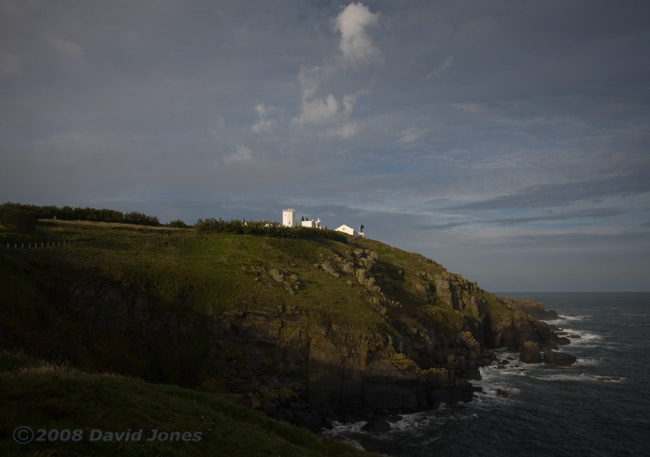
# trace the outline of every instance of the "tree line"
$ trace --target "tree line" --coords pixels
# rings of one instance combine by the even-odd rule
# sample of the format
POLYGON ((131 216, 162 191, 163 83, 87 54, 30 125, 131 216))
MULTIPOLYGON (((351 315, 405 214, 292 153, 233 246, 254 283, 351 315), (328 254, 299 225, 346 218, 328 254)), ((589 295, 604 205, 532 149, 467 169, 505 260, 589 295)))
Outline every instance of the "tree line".
POLYGON ((340 242, 347 243, 347 237, 343 234, 333 230, 302 227, 296 227, 294 228, 282 226, 276 223, 250 221, 214 219, 213 217, 206 219, 198 219, 194 226, 196 231, 202 233, 216 233, 214 232, 257 235, 273 237, 303 239, 328 239, 340 242))
POLYGON ((62 207, 52 206, 41 206, 7 202, 0 206, 0 220, 4 225, 13 230, 19 232, 29 231, 35 226, 38 219, 51 219, 121 223, 149 226, 160 226, 159 218, 136 212, 123 213, 119 211, 107 209, 83 208, 66 206, 62 207))
MULTIPOLYGON (((107 209, 61 207, 53 206, 41 206, 7 202, 0 206, 0 222, 12 231, 19 233, 26 233, 32 231, 36 226, 38 219, 49 219, 119 223, 148 226, 162 226, 158 218, 137 212, 123 213, 119 211, 107 209)), ((272 237, 302 239, 327 239, 347 243, 347 237, 341 233, 332 230, 303 227, 290 228, 282 226, 277 223, 235 220, 226 221, 222 219, 206 218, 208 219, 198 219, 194 226, 195 230, 200 233, 228 233, 258 235, 272 237)), ((176 220, 169 223, 169 227, 186 228, 190 227, 180 220, 176 220)))

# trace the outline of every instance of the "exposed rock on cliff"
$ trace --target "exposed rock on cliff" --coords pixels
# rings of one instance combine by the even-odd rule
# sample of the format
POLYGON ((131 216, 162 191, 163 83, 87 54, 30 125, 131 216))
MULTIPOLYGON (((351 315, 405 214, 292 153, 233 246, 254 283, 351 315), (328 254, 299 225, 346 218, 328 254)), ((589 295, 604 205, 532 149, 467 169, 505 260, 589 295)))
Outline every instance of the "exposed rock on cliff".
POLYGON ((135 256, 131 250, 119 253, 118 243, 88 247, 88 251, 74 250, 14 270, 27 272, 15 278, 16 291, 32 291, 22 308, 0 301, 2 344, 52 359, 67 360, 86 368, 130 374, 150 380, 243 394, 249 405, 275 416, 318 429, 324 415, 367 414, 413 411, 471 399, 473 389, 468 380, 479 377, 479 368, 495 360, 489 348, 506 347, 513 351, 544 349, 550 364, 554 356, 550 350, 569 341, 554 334, 550 327, 525 313, 520 303, 494 296, 429 259, 370 240, 358 240, 354 248, 334 241, 277 240, 241 235, 216 234, 209 237, 148 240, 151 259, 135 256), (38 333, 47 344, 36 343, 32 332, 38 333))
POLYGON ((537 343, 532 341, 526 341, 522 349, 520 356, 520 361, 527 363, 542 363, 542 357, 537 343))
POLYGON ((536 319, 541 320, 554 320, 560 318, 555 310, 546 310, 544 304, 530 299, 513 299, 505 297, 501 299, 510 306, 514 306, 518 308, 523 312, 536 319))
POLYGON ((564 366, 570 366, 576 362, 576 358, 574 355, 562 352, 548 350, 544 352, 544 363, 548 365, 563 367, 564 366))

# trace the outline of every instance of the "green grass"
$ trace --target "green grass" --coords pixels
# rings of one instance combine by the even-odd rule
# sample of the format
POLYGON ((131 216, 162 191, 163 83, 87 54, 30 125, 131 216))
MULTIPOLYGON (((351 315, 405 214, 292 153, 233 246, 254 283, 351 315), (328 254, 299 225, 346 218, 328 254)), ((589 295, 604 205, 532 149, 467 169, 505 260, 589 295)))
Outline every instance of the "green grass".
MULTIPOLYGON (((16 355, 0 357, 0 408, 0 430, 5 438, 17 424, 41 428, 59 426, 113 430, 182 426, 204 432, 212 447, 208 449, 206 442, 156 445, 87 443, 79 445, 30 445, 34 455, 101 455, 119 451, 127 455, 282 455, 332 455, 312 453, 299 445, 308 435, 211 398, 197 392, 151 384, 136 379, 100 374, 110 372, 218 392, 224 389, 228 368, 218 361, 241 348, 220 348, 224 353, 207 360, 213 337, 208 328, 213 317, 230 308, 273 309, 287 305, 301 310, 300 332, 322 331, 324 321, 353 335, 396 331, 390 320, 425 325, 450 338, 459 334, 472 317, 443 304, 437 296, 427 299, 417 285, 446 272, 440 265, 420 255, 406 252, 373 240, 361 239, 352 245, 325 239, 311 240, 222 233, 202 234, 194 230, 93 222, 41 221, 32 237, 40 242, 69 241, 70 246, 38 249, 8 249, 0 244, 0 337, 3 346, 50 360, 68 360, 88 372, 49 366, 16 355), (172 343, 165 332, 156 333, 156 344, 144 355, 136 350, 144 330, 129 323, 119 327, 120 310, 87 302, 89 307, 72 314, 68 291, 84 281, 104 282, 130 299, 146 297, 149 301, 152 321, 160 314, 176 318, 159 321, 180 323, 192 330, 172 343), (357 248, 375 251, 379 257, 371 272, 379 279, 386 297, 400 304, 385 305, 384 314, 377 311, 378 294, 360 285, 352 273, 336 277, 314 265, 344 257, 357 248), (272 269, 280 270, 286 279, 295 274, 299 288, 288 293, 282 281, 273 280, 272 269), (258 444, 249 443, 248 435, 254 436, 262 429, 258 444), (250 452, 237 453, 237 447, 250 445, 250 452), (90 318, 84 322, 83 311, 97 313, 90 318), (222 448, 217 447, 218 440, 225 440, 222 448)), ((512 314, 492 295, 481 291, 476 296, 485 302, 493 321, 508 321, 512 314)), ((0 241, 17 237, 0 227, 0 241)), ((18 452, 11 442, 0 451, 18 452)), ((273 362, 273 349, 268 351, 269 366, 273 362)), ((107 302, 118 308, 119 300, 107 302)), ((334 329, 329 338, 338 338, 334 329)), ((239 362, 246 364, 246 353, 239 362)))
POLYGON ((91 374, 73 368, 45 363, 20 354, 0 351, 0 456, 67 456, 100 456, 109 455, 132 456, 325 456, 356 456, 369 455, 342 443, 318 437, 303 429, 269 419, 251 410, 213 398, 199 392, 178 387, 146 383, 142 380, 109 374, 91 374), (28 426, 38 434, 38 430, 82 430, 80 442, 46 442, 21 445, 13 441, 13 431, 20 426, 28 426), (92 429, 108 432, 143 431, 142 441, 138 442, 89 442, 92 429), (167 432, 200 432, 201 440, 197 442, 146 442, 154 429, 167 432))
MULTIPOLYGON (((72 339, 83 339, 84 329, 76 328, 55 305, 65 288, 86 278, 101 278, 111 284, 124 285, 152 297, 161 312, 179 309, 196 317, 219 314, 226 309, 243 306, 275 309, 281 305, 294 306, 310 313, 315 322, 324 317, 333 323, 345 323, 361 332, 382 329, 384 318, 370 305, 373 294, 358 284, 353 274, 343 274, 339 279, 314 266, 318 262, 346 255, 350 249, 364 248, 379 254, 372 273, 381 278, 384 295, 401 305, 388 308, 387 317, 399 319, 403 316, 426 315, 438 331, 454 333, 470 316, 441 304, 437 297, 427 300, 416 287, 418 283, 432 283, 430 278, 447 272, 439 264, 418 254, 403 251, 374 240, 360 239, 351 246, 331 240, 311 240, 222 233, 203 234, 191 229, 137 226, 127 224, 46 220, 38 224, 35 237, 47 241, 70 241, 72 246, 37 249, 12 250, 0 247, 0 317, 11 335, 23 335, 22 340, 5 346, 20 348, 29 343, 31 353, 44 354, 53 352, 45 346, 55 340, 53 330, 40 324, 56 315, 72 339), (271 269, 280 269, 286 276, 297 275, 300 288, 292 295, 288 294, 281 283, 273 280, 268 273, 271 269)), ((144 376, 140 362, 120 349, 120 335, 100 349, 109 362, 95 367, 144 376)), ((493 296, 483 294, 493 318, 510 314, 493 296)), ((79 345, 80 366, 93 369, 93 357, 79 345)), ((191 353, 199 354, 206 343, 199 340, 187 343, 191 353)), ((13 235, 0 227, 0 238, 9 240, 13 235)))
POLYGON ((226 309, 238 307, 275 309, 280 306, 295 306, 307 312, 306 325, 321 325, 322 319, 357 327, 360 333, 382 324, 382 318, 370 307, 368 292, 357 284, 352 287, 342 278, 336 278, 313 266, 320 259, 348 249, 347 245, 330 240, 307 240, 221 233, 201 234, 189 229, 157 228, 111 223, 55 221, 42 221, 37 228, 44 239, 70 241, 70 246, 38 249, 0 249, 0 320, 7 336, 3 345, 53 360, 67 359, 88 370, 111 371, 161 382, 170 382, 188 386, 202 385, 220 389, 219 367, 204 364, 211 342, 206 327, 209 322, 208 315, 217 315, 226 309), (119 291, 122 286, 147 297, 157 314, 174 313, 197 330, 179 344, 172 344, 162 337, 146 361, 135 351, 141 330, 136 326, 123 328, 112 324, 115 320, 107 308, 96 317, 105 322, 101 336, 91 333, 79 320, 79 313, 74 317, 66 303, 67 289, 88 280, 105 281, 119 291), (281 270, 286 278, 297 275, 300 288, 292 295, 268 273, 273 268, 281 270))
MULTIPOLYGON (((317 309, 327 300, 335 306, 327 309, 334 314, 340 313, 343 319, 356 319, 369 317, 363 310, 368 297, 352 293, 348 284, 312 267, 321 254, 328 255, 336 248, 348 249, 346 245, 330 240, 307 240, 221 233, 200 234, 188 229, 177 229, 142 227, 120 224, 80 222, 49 221, 39 229, 48 231, 52 239, 68 239, 73 243, 72 247, 4 252, 10 262, 14 260, 36 263, 44 268, 56 271, 57 279, 66 282, 79 277, 82 271, 120 283, 127 283, 168 303, 181 300, 194 310, 204 312, 210 309, 217 313, 245 302, 255 302, 250 298, 264 296, 264 306, 291 305, 317 309), (255 282, 255 276, 250 267, 261 266, 267 269, 278 268, 290 275, 295 273, 304 286, 295 298, 288 296, 279 283, 255 282)), ((7 264, 6 269, 14 269, 7 264)))
MULTIPOLYGON (((420 255, 403 251, 373 240, 360 239, 352 246, 329 240, 307 240, 221 233, 202 234, 190 229, 136 226, 127 224, 59 221, 41 221, 37 229, 40 239, 55 241, 67 240, 73 243, 70 247, 16 251, 0 249, 0 281, 14 285, 4 289, 14 295, 10 301, 38 301, 36 296, 44 290, 51 290, 53 284, 69 283, 86 274, 120 283, 128 284, 155 297, 168 307, 180 302, 197 312, 218 312, 246 303, 272 307, 285 304, 321 311, 325 302, 329 317, 361 326, 380 322, 368 305, 368 293, 357 286, 355 277, 337 278, 312 267, 315 262, 332 255, 344 256, 346 251, 360 247, 378 252, 379 258, 373 272, 381 275, 390 286, 383 291, 391 299, 401 303, 407 313, 431 306, 416 291, 416 283, 425 281, 420 276, 421 271, 433 275, 444 270, 440 265, 420 255), (298 275, 301 288, 295 296, 288 296, 282 286, 271 281, 257 281, 252 267, 278 268, 290 275, 298 275), (33 267, 38 267, 41 284, 34 288, 32 279, 15 277, 33 267), (17 280, 26 284, 23 288, 14 287, 17 280), (352 280, 354 287, 348 285, 345 280, 352 280)), ((6 238, 11 235, 0 231, 0 235, 6 238)))

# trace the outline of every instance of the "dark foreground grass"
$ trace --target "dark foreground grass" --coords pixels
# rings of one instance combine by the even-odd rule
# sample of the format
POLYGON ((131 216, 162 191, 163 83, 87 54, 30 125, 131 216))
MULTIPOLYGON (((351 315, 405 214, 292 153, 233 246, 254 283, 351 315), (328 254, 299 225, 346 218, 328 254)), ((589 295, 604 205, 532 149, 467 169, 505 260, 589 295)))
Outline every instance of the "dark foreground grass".
MULTIPOLYGON (((303 429, 267 418, 254 411, 210 397, 199 392, 172 386, 153 384, 137 379, 108 374, 91 374, 69 367, 55 365, 3 350, 0 354, 0 456, 102 456, 106 455, 137 456, 333 456, 340 457, 370 455, 345 444, 318 437, 303 429), (19 445, 13 437, 17 427, 28 427, 33 430, 35 439, 41 438, 45 441, 19 445), (156 432, 166 441, 149 441, 156 432), (123 434, 122 441, 117 441, 119 434, 123 434), (104 441, 108 437, 114 441, 104 441)), ((31 437, 28 431, 24 430, 16 435, 19 440, 31 437)))

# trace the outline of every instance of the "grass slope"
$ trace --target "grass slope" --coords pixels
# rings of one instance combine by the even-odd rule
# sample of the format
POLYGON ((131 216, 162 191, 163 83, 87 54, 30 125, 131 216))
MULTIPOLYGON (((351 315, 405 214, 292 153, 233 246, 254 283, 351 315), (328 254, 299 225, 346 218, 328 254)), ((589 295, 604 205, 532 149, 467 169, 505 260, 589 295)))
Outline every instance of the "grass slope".
MULTIPOLYGON (((0 227, 0 318, 5 329, 4 347, 24 350, 31 355, 55 361, 65 360, 74 345, 75 363, 88 370, 107 371, 189 386, 195 381, 183 377, 189 371, 182 360, 199 365, 210 345, 198 332, 182 346, 165 348, 161 342, 159 356, 146 364, 131 351, 123 329, 107 330, 100 341, 70 317, 58 296, 68 286, 88 278, 101 278, 113 284, 123 285, 151 296, 161 312, 182 308, 194 314, 197 325, 208 325, 207 316, 218 315, 224 310, 241 306, 271 308, 293 306, 316 316, 325 316, 330 322, 355 327, 361 332, 382 331, 383 318, 372 305, 372 293, 358 283, 353 273, 338 278, 314 265, 346 257, 351 249, 362 248, 376 252, 378 257, 372 272, 382 278, 384 294, 401 305, 387 309, 389 319, 408 320, 408 316, 426 315, 441 333, 456 334, 463 324, 466 313, 424 298, 417 288, 425 279, 445 270, 440 265, 420 255, 403 251, 373 240, 358 240, 353 246, 326 239, 313 240, 221 233, 203 234, 191 229, 138 226, 114 223, 41 220, 34 233, 27 235, 12 234, 0 227), (6 249, 6 243, 36 241, 40 243, 67 241, 72 245, 33 249, 6 249), (294 293, 288 294, 285 283, 273 279, 272 270, 281 271, 282 277, 298 285, 294 293), (150 374, 162 370, 163 374, 157 377, 150 374), (62 326, 67 337, 61 340, 62 326)), ((128 332, 137 336, 139 328, 129 328, 128 332)), ((495 310, 503 307, 494 300, 495 310)))
POLYGON ((317 437, 305 430, 269 419, 256 412, 212 398, 199 392, 172 386, 153 384, 137 379, 108 374, 92 374, 69 367, 55 365, 3 350, 0 354, 0 455, 5 456, 100 456, 109 455, 132 456, 322 456, 351 457, 369 455, 343 443, 317 437), (18 444, 13 439, 14 430, 20 426, 28 426, 39 436, 39 430, 82 430, 76 434, 80 440, 75 442, 71 436, 67 442, 60 441, 18 444), (90 441, 92 429, 102 431, 102 439, 109 432, 119 433, 144 429, 140 442, 118 442, 90 441), (169 433, 181 432, 181 441, 146 442, 153 434, 152 430, 169 433), (183 442, 182 437, 186 431, 185 439, 194 439, 197 432, 201 434, 200 441, 183 442))
MULTIPOLYGON (((387 317, 410 325, 410 320, 424 316, 442 332, 457 335, 467 314, 440 303, 439 297, 426 298, 418 288, 445 269, 419 254, 409 253, 373 240, 359 240, 352 246, 332 240, 308 240, 222 233, 202 234, 193 230, 94 222, 40 221, 34 234, 15 235, 0 226, 0 345, 44 359, 61 361, 73 346, 77 363, 85 372, 5 353, 0 358, 0 455, 256 455, 361 455, 353 449, 314 437, 309 433, 194 391, 103 373, 110 372, 190 386, 203 385, 184 375, 190 371, 180 362, 195 361, 197 374, 211 341, 203 341, 208 332, 197 332, 188 340, 167 348, 161 340, 153 361, 138 358, 123 330, 111 331, 112 310, 106 310, 106 327, 100 339, 70 317, 63 298, 65 288, 92 277, 148 294, 161 311, 181 308, 192 315, 196 326, 207 324, 210 317, 233 307, 298 307, 305 316, 325 316, 329 322, 362 332, 383 331, 384 318, 373 305, 373 292, 358 283, 354 274, 335 276, 318 265, 346 257, 353 249, 363 248, 378 253, 372 273, 381 279, 384 295, 401 304, 385 310, 387 317), (20 424, 37 429, 61 428, 105 431, 150 430, 201 432, 204 439, 198 443, 47 443, 18 446, 10 436, 20 424), (34 249, 6 249, 6 243, 68 241, 71 245, 34 249), (149 376, 152 367, 167 370, 164 376, 149 376), (297 287, 288 293, 286 280, 297 287)), ((493 295, 482 292, 494 314, 509 314, 493 295)), ((140 329, 126 329, 136 336, 140 329)), ((209 390, 220 391, 219 383, 209 390)))

